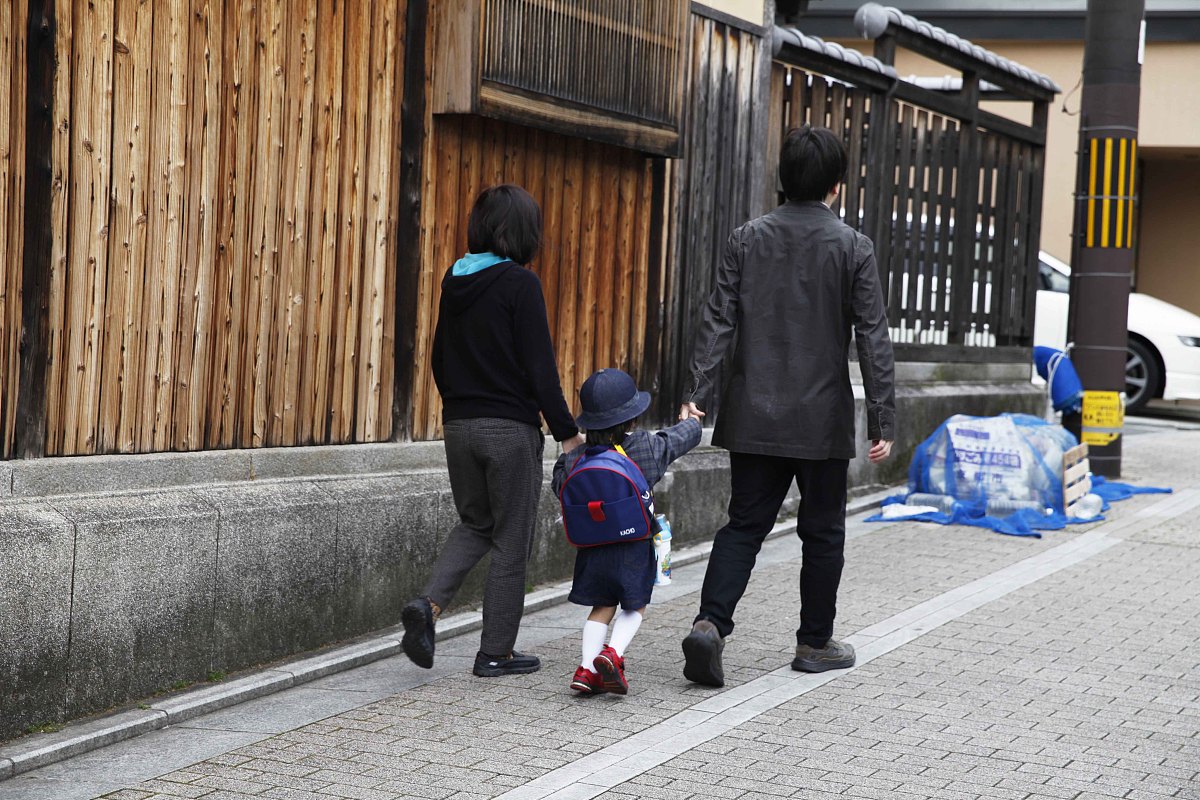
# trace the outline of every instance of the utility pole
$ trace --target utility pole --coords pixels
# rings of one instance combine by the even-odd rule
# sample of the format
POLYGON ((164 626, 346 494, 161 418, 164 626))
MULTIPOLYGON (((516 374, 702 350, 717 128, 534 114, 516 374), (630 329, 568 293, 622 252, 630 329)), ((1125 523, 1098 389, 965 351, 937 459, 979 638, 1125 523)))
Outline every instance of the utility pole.
POLYGON ((1088 0, 1087 9, 1071 279, 1068 341, 1075 343, 1071 354, 1085 389, 1084 409, 1077 433, 1089 446, 1092 471, 1106 477, 1120 477, 1124 409, 1119 395, 1125 388, 1128 300, 1135 257, 1132 238, 1142 51, 1144 0, 1088 0))

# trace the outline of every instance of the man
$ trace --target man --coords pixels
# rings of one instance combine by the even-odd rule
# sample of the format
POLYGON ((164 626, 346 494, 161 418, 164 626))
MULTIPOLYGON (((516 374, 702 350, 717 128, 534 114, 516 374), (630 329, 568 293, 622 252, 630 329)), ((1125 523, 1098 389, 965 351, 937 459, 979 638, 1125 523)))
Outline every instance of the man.
POLYGON ((843 565, 848 463, 855 454, 855 403, 849 377, 848 352, 852 327, 866 396, 870 461, 880 463, 889 456, 894 438, 894 362, 871 240, 841 222, 831 209, 847 167, 846 149, 831 130, 806 126, 791 131, 782 145, 779 174, 788 201, 774 211, 745 224, 731 234, 700 326, 691 367, 693 381, 681 407, 680 418, 700 417, 713 391, 713 378, 736 332, 737 337, 712 441, 730 451, 731 489, 728 524, 716 534, 693 630, 684 640, 685 677, 694 682, 719 687, 724 683, 721 653, 759 551, 794 480, 801 494, 796 527, 804 548, 800 580, 801 618, 793 669, 814 672, 852 667, 856 658, 852 646, 832 639, 837 594, 843 565))

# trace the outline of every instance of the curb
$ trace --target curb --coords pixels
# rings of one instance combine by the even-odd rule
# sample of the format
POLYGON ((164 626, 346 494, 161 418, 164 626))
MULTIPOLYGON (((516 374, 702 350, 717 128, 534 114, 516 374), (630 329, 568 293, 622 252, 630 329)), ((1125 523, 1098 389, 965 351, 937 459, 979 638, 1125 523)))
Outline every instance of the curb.
MULTIPOLYGON (((197 717, 400 654, 402 629, 396 626, 358 641, 214 685, 191 690, 138 709, 120 712, 99 718, 70 724, 57 733, 43 734, 0 747, 0 781, 197 717)), ((482 626, 482 614, 476 610, 452 615, 439 624, 435 640, 441 641, 479 630, 482 626)), ((528 614, 565 603, 572 583, 567 581, 528 593, 523 610, 528 614)), ((682 550, 672 555, 672 565, 677 568, 707 560, 713 544, 709 541, 682 550)), ((892 488, 862 496, 848 502, 846 516, 858 514, 876 505, 896 489, 892 488)), ((768 536, 768 540, 796 531, 795 520, 777 523, 768 536)))

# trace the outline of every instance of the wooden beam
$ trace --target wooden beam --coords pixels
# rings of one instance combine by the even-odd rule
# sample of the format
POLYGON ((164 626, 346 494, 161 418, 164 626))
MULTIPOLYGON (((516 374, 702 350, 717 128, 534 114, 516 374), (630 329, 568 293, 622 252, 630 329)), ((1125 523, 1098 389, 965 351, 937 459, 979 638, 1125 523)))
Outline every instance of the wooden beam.
POLYGON ((892 77, 876 71, 859 66, 784 42, 776 55, 777 59, 787 64, 816 72, 834 79, 852 84, 859 87, 880 92, 886 91, 896 82, 892 77))
POLYGON ((888 32, 899 46, 966 73, 972 73, 982 80, 1007 90, 1030 101, 1052 101, 1058 92, 1035 83, 1006 70, 992 65, 949 45, 891 23, 888 32))
POLYGON ((20 367, 14 452, 17 458, 44 456, 46 440, 46 377, 49 339, 48 308, 52 245, 51 226, 45 223, 51 218, 52 176, 53 107, 56 66, 55 41, 55 0, 30 0, 28 10, 26 101, 23 281, 20 352, 20 367))
POLYGON ((401 113, 400 166, 400 192, 397 211, 397 255, 395 352, 392 441, 411 440, 413 433, 413 397, 417 324, 417 303, 422 265, 421 228, 424 151, 427 137, 426 90, 427 25, 429 0, 408 0, 403 72, 403 97, 401 113))

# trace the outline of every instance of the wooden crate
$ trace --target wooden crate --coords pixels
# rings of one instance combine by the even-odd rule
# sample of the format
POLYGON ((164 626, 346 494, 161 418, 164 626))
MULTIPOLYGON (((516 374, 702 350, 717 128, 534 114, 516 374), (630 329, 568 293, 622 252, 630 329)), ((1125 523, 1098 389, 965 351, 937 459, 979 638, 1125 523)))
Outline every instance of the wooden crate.
POLYGON ((1090 467, 1088 457, 1088 444, 1081 444, 1064 452, 1063 463, 1063 477, 1064 511, 1069 514, 1070 509, 1085 495, 1091 491, 1090 467))

